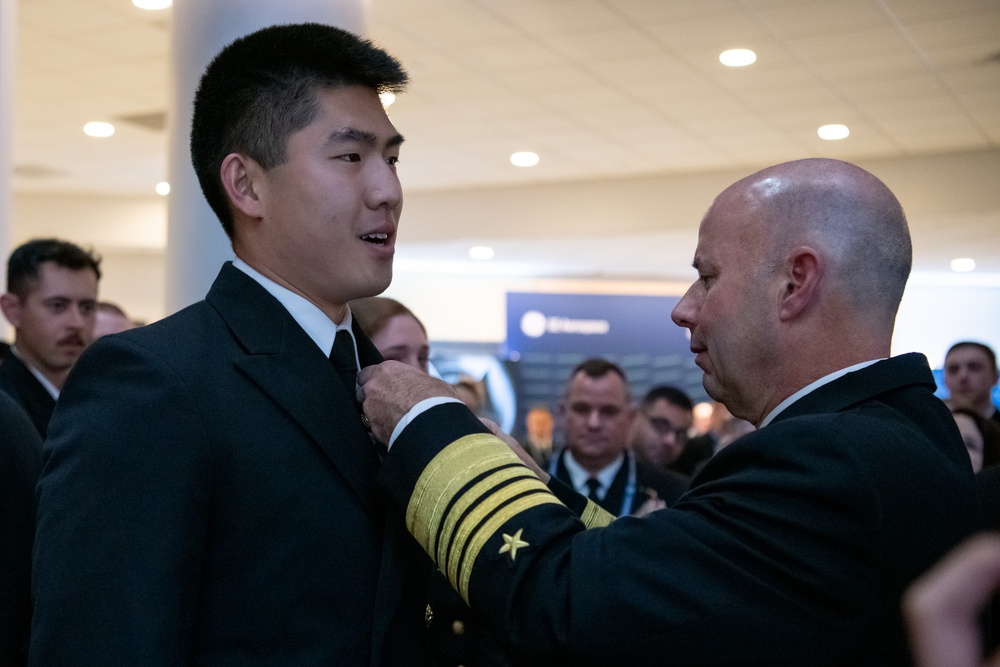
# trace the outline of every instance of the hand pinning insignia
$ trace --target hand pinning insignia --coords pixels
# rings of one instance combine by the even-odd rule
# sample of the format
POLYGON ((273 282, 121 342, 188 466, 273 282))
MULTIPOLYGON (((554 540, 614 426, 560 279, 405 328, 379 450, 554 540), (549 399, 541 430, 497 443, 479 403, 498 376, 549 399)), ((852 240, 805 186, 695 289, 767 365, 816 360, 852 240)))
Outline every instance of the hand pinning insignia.
POLYGON ((511 560, 514 561, 519 548, 529 546, 529 543, 521 539, 523 529, 518 529, 516 533, 512 536, 505 534, 501 534, 505 544, 499 549, 499 554, 510 553, 511 560))

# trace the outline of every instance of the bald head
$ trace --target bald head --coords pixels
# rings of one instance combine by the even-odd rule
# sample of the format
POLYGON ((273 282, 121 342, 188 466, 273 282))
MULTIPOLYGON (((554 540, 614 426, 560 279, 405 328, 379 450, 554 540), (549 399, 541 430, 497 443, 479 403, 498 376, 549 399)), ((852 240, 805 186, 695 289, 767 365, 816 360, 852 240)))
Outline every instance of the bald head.
POLYGON ((830 373, 861 362, 888 356, 895 316, 911 266, 911 246, 905 218, 898 201, 879 179, 852 164, 828 159, 810 159, 775 165, 736 182, 717 197, 701 223, 694 265, 700 275, 671 313, 674 322, 687 329, 707 393, 739 417, 758 425, 775 406, 801 388, 830 373))
POLYGON ((812 246, 824 255, 828 280, 857 308, 871 316, 879 314, 894 320, 912 264, 912 248, 905 216, 898 200, 883 182, 860 167, 840 160, 814 158, 784 163, 764 169, 737 182, 721 194, 716 202, 738 203, 748 215, 748 222, 760 227, 771 261, 780 261, 791 248, 802 245, 812 246))

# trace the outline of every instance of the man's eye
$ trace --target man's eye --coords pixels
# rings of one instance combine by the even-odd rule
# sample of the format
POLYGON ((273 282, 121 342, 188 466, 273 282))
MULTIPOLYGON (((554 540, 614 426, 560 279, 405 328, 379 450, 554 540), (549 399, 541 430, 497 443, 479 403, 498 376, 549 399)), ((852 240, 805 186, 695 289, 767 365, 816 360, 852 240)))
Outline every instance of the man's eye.
POLYGON ((387 163, 392 166, 395 166, 398 162, 400 157, 396 156, 391 156, 387 158, 387 163))
POLYGON ((339 156, 340 159, 350 162, 360 162, 361 158, 360 154, 354 153, 350 153, 339 156))

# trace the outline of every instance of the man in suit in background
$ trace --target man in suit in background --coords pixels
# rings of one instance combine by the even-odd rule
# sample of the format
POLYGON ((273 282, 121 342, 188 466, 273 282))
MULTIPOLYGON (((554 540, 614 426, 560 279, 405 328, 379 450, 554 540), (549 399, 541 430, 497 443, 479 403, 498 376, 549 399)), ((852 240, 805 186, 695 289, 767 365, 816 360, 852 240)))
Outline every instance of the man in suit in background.
POLYGON ((345 305, 351 300, 380 293, 389 285, 402 193, 395 166, 402 140, 380 103, 380 91, 400 91, 408 78, 398 62, 373 44, 336 28, 312 23, 265 28, 231 43, 209 64, 196 94, 191 139, 192 160, 204 193, 231 240, 237 260, 225 263, 205 300, 148 326, 100 338, 75 368, 56 411, 43 455, 33 587, 32 662, 37 665, 413 665, 424 661, 426 587, 431 565, 403 528, 401 517, 384 508, 374 482, 380 459, 361 418, 355 396, 356 368, 382 360, 345 305))
POLYGON ((677 387, 666 385, 658 385, 650 389, 642 399, 629 439, 629 447, 635 456, 640 475, 655 489, 661 498, 679 497, 690 486, 690 477, 669 467, 687 450, 689 434, 693 421, 693 404, 687 394, 677 387))
POLYGON ((14 250, 7 264, 7 292, 0 296, 0 308, 15 330, 15 340, 0 368, 0 390, 5 391, 26 411, 43 440, 57 399, 71 368, 88 345, 92 342, 96 311, 98 283, 100 277, 99 260, 94 255, 71 243, 55 239, 38 239, 27 242, 14 250))
POLYGON ((974 410, 995 423, 1000 424, 1000 410, 993 404, 992 395, 1000 376, 998 369, 995 352, 988 346, 982 343, 970 341, 962 341, 951 346, 946 354, 944 365, 944 382, 949 391, 948 403, 954 408, 965 407, 974 410))
POLYGON ((908 665, 910 661, 900 608, 906 586, 978 525, 971 467, 954 421, 945 405, 932 394, 936 386, 925 358, 917 353, 888 358, 895 316, 911 266, 911 244, 905 217, 896 197, 872 174, 840 160, 810 159, 773 166, 742 179, 718 196, 701 222, 694 264, 699 277, 673 310, 673 321, 691 331, 691 345, 708 394, 757 428, 711 458, 678 504, 645 517, 613 520, 521 467, 519 457, 449 397, 448 387, 391 362, 361 372, 364 407, 375 434, 390 446, 379 477, 393 501, 407 510, 409 528, 503 643, 535 658, 586 664, 642 663, 667 658, 681 665, 908 665))
MULTIPOLYGON (((586 360, 575 367, 568 380, 561 408, 564 423, 565 445, 549 464, 550 473, 615 516, 625 516, 636 512, 650 497, 657 498, 657 492, 640 476, 634 453, 627 450, 628 439, 636 417, 636 410, 631 404, 630 391, 625 373, 618 365, 603 359, 596 358, 586 360)), ((687 489, 686 483, 675 488, 663 489, 668 495, 660 498, 670 505, 687 489)))
POLYGON ((31 556, 36 514, 35 487, 39 474, 42 441, 29 417, 13 399, 0 391, 0 665, 16 667, 28 664, 28 640, 31 616, 30 589, 31 556))

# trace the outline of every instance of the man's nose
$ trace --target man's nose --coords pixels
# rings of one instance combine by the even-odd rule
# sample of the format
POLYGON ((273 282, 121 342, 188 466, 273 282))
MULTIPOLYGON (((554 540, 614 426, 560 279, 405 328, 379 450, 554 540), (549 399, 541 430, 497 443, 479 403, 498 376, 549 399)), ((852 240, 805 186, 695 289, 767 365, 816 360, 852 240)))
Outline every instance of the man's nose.
POLYGON ((394 169, 383 161, 377 166, 372 178, 368 196, 370 206, 374 209, 385 207, 389 209, 395 209, 402 203, 403 195, 400 182, 394 169))
POLYGON ((81 329, 85 327, 87 323, 87 315, 81 307, 72 307, 68 309, 70 315, 69 322, 70 326, 76 329, 81 329))
POLYGON ((694 327, 695 310, 694 305, 694 299, 692 295, 693 284, 687 291, 671 312, 671 320, 678 326, 689 329, 694 327))

